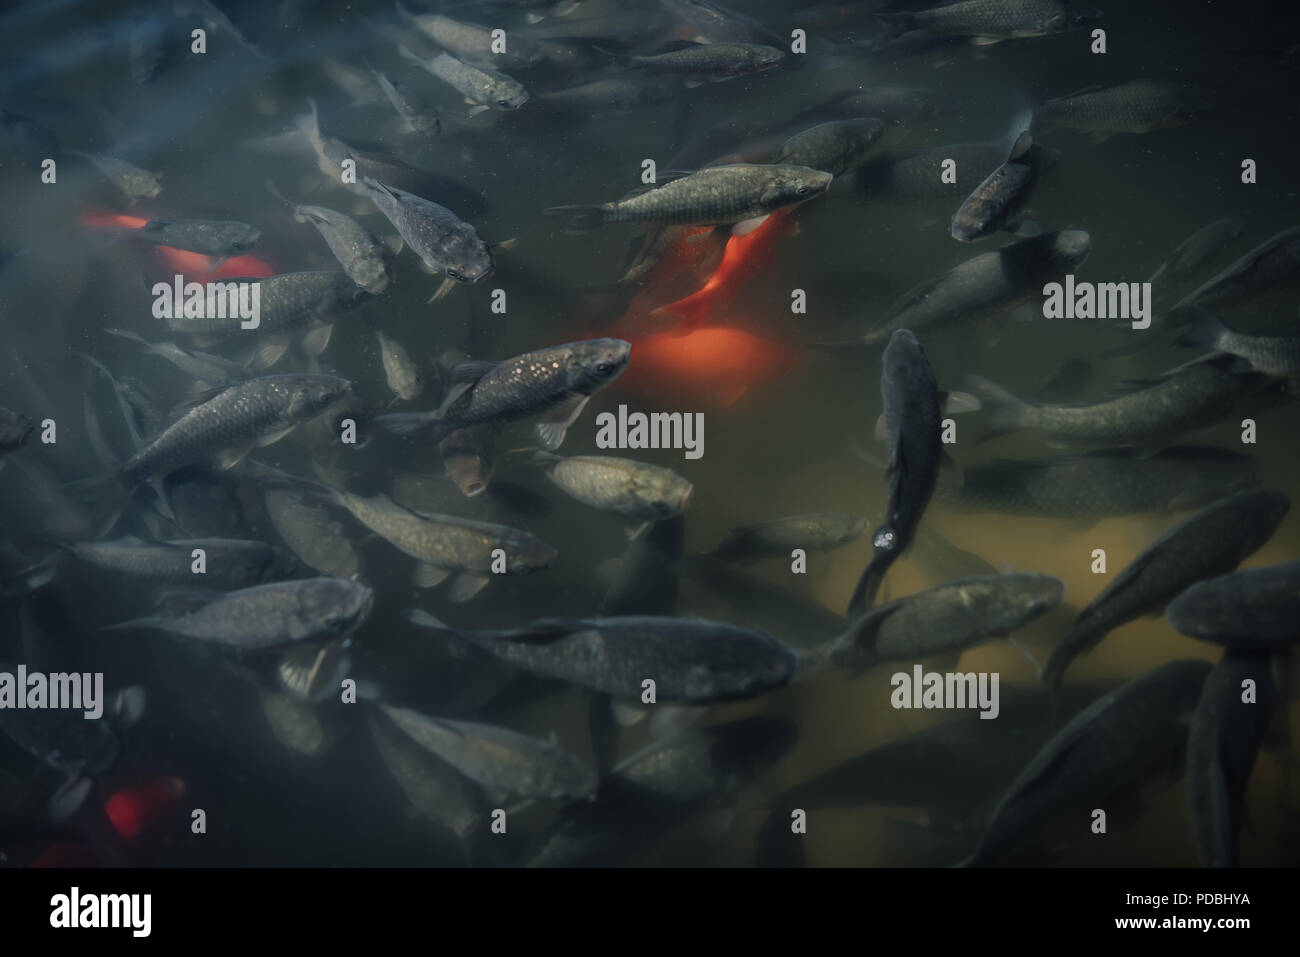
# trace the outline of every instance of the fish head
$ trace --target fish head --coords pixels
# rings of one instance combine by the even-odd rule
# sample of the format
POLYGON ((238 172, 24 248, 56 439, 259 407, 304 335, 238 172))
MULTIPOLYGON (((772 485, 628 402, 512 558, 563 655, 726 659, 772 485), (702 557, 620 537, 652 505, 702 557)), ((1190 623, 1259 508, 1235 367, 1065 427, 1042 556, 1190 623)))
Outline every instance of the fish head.
POLYGON ((289 406, 289 414, 292 419, 301 420, 313 417, 350 392, 352 385, 350 381, 335 376, 323 375, 301 376, 302 381, 296 384, 289 406))
POLYGON ((458 243, 454 257, 456 265, 447 267, 446 273, 449 278, 461 283, 472 284, 482 281, 495 271, 495 262, 490 246, 479 237, 472 227, 464 223, 465 229, 463 241, 458 243))
POLYGON ((508 78, 503 77, 491 83, 488 92, 488 96, 494 108, 502 110, 516 110, 522 107, 529 99, 529 95, 522 85, 515 81, 508 78))
POLYGON ((1065 229, 1056 234, 1052 240, 1049 256, 1053 268, 1067 271, 1082 264, 1091 251, 1091 237, 1085 230, 1065 229))
POLYGON ((251 224, 233 223, 226 224, 222 232, 223 246, 227 251, 234 253, 243 253, 251 249, 256 245, 262 234, 261 228, 251 224))
POLYGON ((348 634, 364 624, 373 609, 374 593, 370 587, 359 582, 346 579, 324 578, 315 580, 312 587, 303 591, 303 605, 306 616, 319 621, 323 635, 336 637, 348 634))
POLYGON ((987 205, 967 203, 963 205, 954 216, 951 223, 951 236, 961 242, 973 242, 993 234, 997 228, 996 217, 983 215, 988 209, 987 205))
POLYGON ((603 338, 572 343, 567 349, 568 385, 571 390, 588 395, 617 378, 628 365, 632 345, 623 339, 603 338))
POLYGON ((1035 619, 1059 606, 1065 595, 1065 586, 1062 580, 1053 576, 1032 573, 1003 576, 1005 585, 1001 591, 1003 599, 997 613, 992 616, 1010 630, 1035 619))
POLYGON ((786 165, 779 168, 779 171, 760 198, 760 204, 765 208, 773 210, 786 206, 806 201, 826 191, 834 178, 832 173, 794 165, 786 165))
POLYGON ((548 544, 535 536, 530 535, 516 543, 516 547, 512 550, 513 558, 511 562, 511 570, 517 574, 528 573, 547 568, 558 556, 558 551, 548 544))
POLYGON ((751 68, 756 71, 764 71, 779 68, 785 59, 785 52, 775 47, 760 45, 752 45, 748 51, 748 57, 751 68))

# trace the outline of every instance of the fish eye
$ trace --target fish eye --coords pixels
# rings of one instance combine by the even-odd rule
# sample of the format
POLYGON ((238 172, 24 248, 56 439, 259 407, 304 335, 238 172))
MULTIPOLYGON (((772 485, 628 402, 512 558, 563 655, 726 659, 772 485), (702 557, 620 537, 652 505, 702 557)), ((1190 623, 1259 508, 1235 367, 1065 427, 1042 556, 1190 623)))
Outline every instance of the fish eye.
POLYGON ((800 185, 797 189, 797 195, 805 195, 810 192, 810 188, 806 185, 800 185))
POLYGON ((607 375, 611 370, 611 364, 607 362, 600 362, 595 366, 596 372, 600 375, 607 375))
POLYGON ((510 100, 506 98, 499 98, 497 101, 498 106, 505 108, 510 108, 511 104, 510 100))

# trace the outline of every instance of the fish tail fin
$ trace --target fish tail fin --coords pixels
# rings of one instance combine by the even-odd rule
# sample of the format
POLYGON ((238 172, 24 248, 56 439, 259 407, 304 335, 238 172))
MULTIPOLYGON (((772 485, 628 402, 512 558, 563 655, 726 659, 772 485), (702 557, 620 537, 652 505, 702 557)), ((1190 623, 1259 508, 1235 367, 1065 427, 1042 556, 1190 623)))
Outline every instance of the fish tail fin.
POLYGON ((430 441, 440 441, 451 431, 442 427, 436 414, 426 412, 396 413, 375 417, 374 424, 392 434, 400 436, 410 436, 424 429, 430 430, 430 441))
POLYGON ((605 223, 605 212, 604 207, 597 205, 564 205, 546 209, 544 214, 554 217, 568 219, 568 229, 577 232, 583 232, 597 229, 605 223))
POLYGON ((1210 349, 1218 349, 1223 337, 1229 330, 1220 317, 1206 308, 1199 306, 1194 306, 1189 308, 1189 314, 1193 317, 1190 327, 1175 341, 1175 345, 1187 347, 1210 349))
POLYGON ((1019 398, 1003 387, 983 377, 971 374, 967 376, 966 380, 969 391, 976 397, 987 414, 987 429, 978 441, 983 441, 1001 434, 1016 431, 1022 427, 1024 413, 1032 404, 1019 398))
POLYGON ((701 327, 709 317, 712 310, 712 300, 701 291, 693 295, 653 310, 649 314, 650 318, 661 319, 677 318, 677 322, 672 327, 673 334, 687 335, 701 327))

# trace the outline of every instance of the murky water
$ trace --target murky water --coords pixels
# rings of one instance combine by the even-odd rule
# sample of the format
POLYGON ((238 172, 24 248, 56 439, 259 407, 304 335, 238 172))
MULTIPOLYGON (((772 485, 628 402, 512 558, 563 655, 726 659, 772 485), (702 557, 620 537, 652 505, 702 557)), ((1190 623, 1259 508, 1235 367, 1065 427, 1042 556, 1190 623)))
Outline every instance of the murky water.
MULTIPOLYGON (((546 207, 609 202, 638 187, 647 158, 661 171, 695 169, 725 155, 765 163, 787 137, 836 115, 822 108, 835 94, 901 86, 929 91, 921 115, 889 116, 867 163, 949 144, 1014 141, 1014 119, 1051 97, 1146 76, 1171 78, 1204 109, 1186 124, 1096 141, 1076 129, 1035 126, 1035 141, 1058 156, 1025 205, 1042 230, 1086 229, 1092 253, 1074 273, 1081 282, 1143 282, 1196 229, 1227 216, 1244 218, 1245 233, 1183 280, 1154 291, 1172 301, 1297 221, 1295 19, 1265 4, 1109 3, 1101 19, 1069 32, 979 46, 960 40, 898 50, 872 49, 885 28, 859 3, 825 27, 818 7, 772 0, 742 5, 789 47, 791 30, 807 30, 807 49, 774 71, 699 85, 628 69, 620 53, 650 54, 694 32, 652 4, 591 0, 530 25, 520 4, 466 4, 443 12, 543 44, 547 62, 511 72, 531 93, 523 109, 471 115, 458 93, 401 57, 386 28, 437 51, 383 3, 222 4, 256 54, 196 5, 29 3, 5 15, 0 73, 6 119, 0 186, 0 303, 0 403, 39 424, 25 447, 0 459, 0 528, 8 576, 53 556, 49 539, 185 537, 157 517, 148 494, 134 496, 109 532, 115 500, 71 484, 106 472, 88 408, 119 463, 134 451, 118 399, 82 353, 140 389, 162 413, 194 397, 194 380, 107 328, 166 342, 149 287, 183 269, 130 235, 139 219, 235 220, 262 228, 252 255, 271 273, 339 268, 320 236, 267 191, 349 214, 383 241, 397 232, 369 199, 324 176, 296 122, 315 101, 323 131, 370 157, 370 174, 447 206, 497 248, 493 276, 429 303, 443 278, 426 274, 410 248, 397 255, 393 288, 336 320, 328 347, 316 360, 295 340, 269 373, 324 371, 353 381, 366 443, 344 445, 326 415, 252 457, 368 494, 383 492, 410 508, 506 524, 537 535, 559 552, 547 570, 495 580, 465 604, 412 584, 413 561, 333 506, 328 513, 355 548, 376 608, 355 636, 347 669, 360 700, 294 701, 291 722, 315 744, 296 747, 267 722, 276 656, 236 656, 150 630, 97 631, 156 608, 150 584, 65 558, 39 591, 6 593, 0 660, 103 674, 108 689, 139 685, 148 697, 143 719, 120 732, 125 752, 70 820, 53 825, 38 808, 64 777, 21 748, 0 745, 0 778, 16 811, 0 830, 4 860, 26 865, 62 847, 73 859, 173 866, 521 864, 563 822, 654 839, 612 843, 604 863, 738 865, 804 862, 810 865, 942 865, 969 854, 999 795, 1055 728, 1033 663, 1007 641, 990 641, 927 669, 998 673, 1004 698, 999 719, 891 708, 891 676, 913 662, 818 675, 754 698, 710 706, 683 736, 726 783, 653 815, 606 783, 586 806, 476 792, 479 827, 463 840, 436 822, 443 804, 415 811, 371 735, 380 702, 550 738, 604 774, 651 741, 650 720, 619 729, 612 753, 599 754, 592 733, 611 724, 609 705, 585 689, 511 668, 409 623, 401 612, 418 606, 458 629, 516 628, 539 618, 596 618, 635 523, 564 496, 532 462, 529 421, 504 432, 487 493, 462 497, 430 443, 405 443, 373 425, 373 414, 436 408, 444 358, 501 359, 575 339, 617 335, 633 343, 628 372, 594 396, 565 439, 561 455, 597 454, 597 416, 611 410, 704 414, 703 457, 672 449, 611 452, 675 470, 694 484, 680 552, 688 558, 716 547, 732 528, 801 513, 841 511, 881 524, 889 491, 882 471, 853 451, 888 457, 872 433, 881 408, 879 349, 840 345, 884 321, 892 302, 920 282, 1017 237, 962 244, 948 234, 952 213, 991 169, 965 170, 921 200, 887 195, 851 172, 793 214, 798 226, 701 330, 674 342, 671 323, 645 314, 701 287, 711 272, 620 285, 639 226, 619 225, 571 235, 546 207), (866 774, 842 806, 809 808, 806 835, 772 841, 794 808, 785 793, 844 761, 945 722, 964 723, 962 751, 998 770, 977 786, 964 767, 905 762, 866 774), (545 95, 614 76, 668 84, 668 99, 628 110, 560 110, 545 95), (439 136, 406 133, 366 67, 406 84, 442 115, 439 136), (379 359, 376 328, 402 344, 428 381, 421 398, 394 402, 379 359), (161 194, 131 203, 76 151, 117 156, 160 176, 161 194), (752 751, 708 747, 706 731, 757 715, 776 720, 752 751), (153 37, 166 57, 146 83, 133 81, 132 34, 153 37), (370 101, 358 102, 329 77, 335 62, 359 72, 370 101), (895 775, 926 797, 899 805, 875 774, 895 775), (121 836, 126 813, 141 816, 140 836, 121 836), (175 779, 184 796, 145 797, 175 779), (206 53, 191 52, 194 28, 206 28, 206 53), (1096 27, 1106 30, 1106 53, 1090 52, 1096 27), (807 312, 791 312, 792 291, 806 293, 807 312), (42 182, 42 160, 56 160, 55 182, 42 182), (1254 160, 1256 182, 1242 183, 1242 160, 1254 160), (206 834, 193 833, 194 810, 206 812, 206 834)), ((952 459, 920 526, 996 569, 1050 573, 1065 582, 1065 602, 1016 637, 1041 662, 1077 613, 1131 560, 1190 511, 1178 508, 1091 521, 970 511, 943 500, 979 462, 1066 454, 1032 431, 981 442, 981 413, 958 417, 952 459), (1093 573, 1094 549, 1105 549, 1107 573, 1093 573)), ((1145 334, 1100 321, 1044 319, 1037 291, 979 324, 957 322, 917 331, 942 390, 962 390, 973 372, 1027 396, 1068 359, 1087 359, 1091 376, 1068 402, 1098 402, 1117 381, 1158 375, 1200 355, 1163 337, 1136 354, 1106 355, 1145 334)), ((728 586, 691 561, 675 567, 674 615, 735 622, 805 650, 830 639, 872 550, 870 533, 793 571, 786 556, 734 568, 728 586)), ((1104 840, 1076 820, 1058 836, 1026 838, 1020 859, 1065 865, 1186 866, 1197 862, 1183 779, 1135 780, 1106 796, 1116 809, 1104 840)), ((1288 696, 1265 734, 1246 793, 1239 862, 1256 866, 1300 864, 1294 768, 1300 711, 1288 696)), ((1218 661, 1221 648, 1177 635, 1158 613, 1121 626, 1070 668, 1065 687, 1072 708, 1178 657, 1218 661)), ((1169 440, 1247 453, 1259 465, 1259 486, 1298 495, 1297 405, 1271 400, 1169 440), (1257 442, 1242 444, 1244 416, 1256 420, 1257 442)), ((239 507, 218 508, 211 534, 283 544, 264 508, 261 483, 240 466, 221 474, 239 507)), ((1233 328, 1252 333, 1295 324, 1296 273, 1217 310, 1233 328)), ((939 549, 908 552, 889 569, 880 603, 956 578, 939 549)), ((1296 559, 1300 518, 1291 513, 1243 568, 1296 559)), ((209 351, 242 363, 254 337, 233 337, 209 351)))

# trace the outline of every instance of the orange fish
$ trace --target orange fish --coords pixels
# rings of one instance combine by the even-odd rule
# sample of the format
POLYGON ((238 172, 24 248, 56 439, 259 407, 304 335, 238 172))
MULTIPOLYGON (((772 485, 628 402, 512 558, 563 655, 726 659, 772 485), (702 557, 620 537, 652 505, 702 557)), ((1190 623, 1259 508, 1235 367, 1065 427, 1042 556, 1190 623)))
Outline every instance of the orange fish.
POLYGON ((671 300, 699 282, 702 276, 715 268, 723 253, 722 235, 713 227, 687 227, 667 226, 646 236, 644 248, 624 278, 623 283, 635 283, 639 289, 626 310, 625 318, 645 318, 655 306, 671 300))
POLYGON ((137 229, 143 228, 148 222, 147 218, 91 210, 84 214, 81 219, 82 224, 90 227, 137 229))
POLYGON ((213 280, 230 277, 266 277, 275 275, 275 269, 267 262, 250 254, 244 254, 221 261, 216 257, 168 246, 152 247, 163 260, 165 270, 170 274, 181 274, 188 280, 213 280))
POLYGON ((725 326, 709 326, 681 335, 674 330, 656 333, 639 339, 634 338, 630 363, 626 371, 609 388, 642 391, 663 399, 670 397, 677 403, 724 407, 730 406, 751 390, 768 383, 791 371, 799 362, 799 352, 787 344, 758 336, 748 330, 725 326))
POLYGON ((147 824, 151 823, 164 813, 178 799, 184 795, 186 789, 183 781, 174 777, 163 776, 154 778, 140 785, 121 789, 109 797, 104 806, 105 813, 124 841, 131 842, 138 838, 147 824))
POLYGON ((743 286, 772 262, 777 243, 783 236, 797 232, 797 226, 792 217, 793 207, 770 213, 759 225, 743 235, 732 235, 727 241, 721 262, 705 285, 692 295, 654 310, 649 314, 653 317, 678 316, 679 323, 675 330, 678 334, 685 334, 700 327, 707 320, 719 317, 732 303, 743 286))

